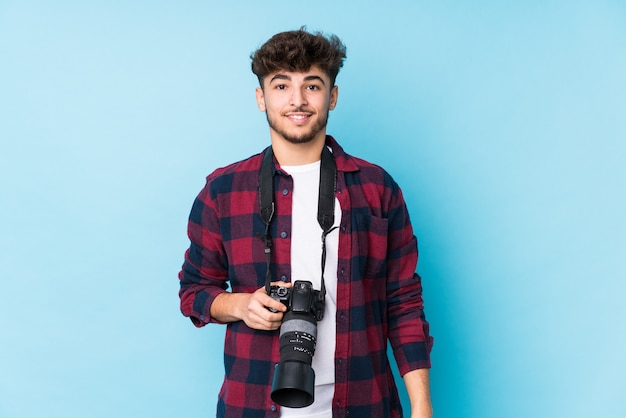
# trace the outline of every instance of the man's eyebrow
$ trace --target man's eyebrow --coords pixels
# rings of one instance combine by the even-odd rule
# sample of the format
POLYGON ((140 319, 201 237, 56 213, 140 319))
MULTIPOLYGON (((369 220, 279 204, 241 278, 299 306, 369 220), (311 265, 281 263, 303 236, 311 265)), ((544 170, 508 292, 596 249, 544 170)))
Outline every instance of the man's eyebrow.
POLYGON ((281 73, 275 75, 270 79, 270 83, 274 81, 275 80, 291 80, 291 79, 288 75, 282 74, 279 74, 281 73))
POLYGON ((309 75, 304 78, 305 81, 311 81, 315 80, 320 81, 324 86, 325 84, 325 83, 322 77, 315 75, 309 75))
MULTIPOLYGON (((291 77, 285 74, 280 73, 275 75, 269 80, 270 83, 276 80, 284 80, 291 81, 291 77)), ((324 86, 325 84, 323 78, 317 75, 309 75, 304 78, 304 81, 311 81, 315 80, 321 82, 324 86)))

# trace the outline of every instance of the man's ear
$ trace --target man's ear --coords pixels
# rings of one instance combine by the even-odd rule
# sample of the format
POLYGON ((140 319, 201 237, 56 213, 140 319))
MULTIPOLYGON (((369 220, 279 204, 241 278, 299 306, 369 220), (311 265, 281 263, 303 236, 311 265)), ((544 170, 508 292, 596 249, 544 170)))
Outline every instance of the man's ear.
POLYGON ((338 85, 337 87, 336 85, 332 87, 331 91, 329 107, 330 110, 334 110, 334 109, 336 106, 338 98, 338 85))
POLYGON ((266 111, 266 107, 265 102, 263 89, 259 87, 257 88, 256 89, 256 97, 257 105, 260 111, 264 112, 266 111))

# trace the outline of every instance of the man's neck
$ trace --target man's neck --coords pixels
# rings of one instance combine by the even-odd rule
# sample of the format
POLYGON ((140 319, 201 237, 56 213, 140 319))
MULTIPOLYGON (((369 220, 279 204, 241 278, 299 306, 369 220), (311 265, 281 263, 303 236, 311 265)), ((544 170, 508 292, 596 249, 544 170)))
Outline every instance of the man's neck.
POLYGON ((296 166, 308 164, 316 162, 320 160, 322 150, 325 144, 325 134, 307 143, 301 144, 294 144, 284 140, 272 138, 272 144, 273 152, 280 165, 289 166, 296 166))

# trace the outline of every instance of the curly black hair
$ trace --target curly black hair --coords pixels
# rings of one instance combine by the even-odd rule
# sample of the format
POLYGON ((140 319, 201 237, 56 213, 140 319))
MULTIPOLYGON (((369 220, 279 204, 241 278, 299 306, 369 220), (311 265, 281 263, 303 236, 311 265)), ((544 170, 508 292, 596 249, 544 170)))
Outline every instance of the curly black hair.
POLYGON ((313 66, 317 66, 328 75, 333 85, 346 57, 346 47, 338 37, 333 34, 326 36, 320 32, 310 33, 303 27, 298 30, 278 33, 271 38, 250 56, 252 72, 258 77, 261 88, 263 84, 263 79, 269 74, 282 70, 298 72, 308 71, 313 66))

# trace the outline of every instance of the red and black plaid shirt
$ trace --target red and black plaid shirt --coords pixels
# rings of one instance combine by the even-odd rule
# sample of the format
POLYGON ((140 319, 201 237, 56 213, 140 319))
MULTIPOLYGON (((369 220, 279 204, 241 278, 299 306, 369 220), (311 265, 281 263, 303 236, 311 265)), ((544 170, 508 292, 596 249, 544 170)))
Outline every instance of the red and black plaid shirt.
MULTIPOLYGON (((326 144, 331 146, 337 167, 337 196, 342 212, 339 239, 337 286, 334 417, 402 417, 401 406, 387 357, 387 340, 391 343, 401 375, 411 370, 430 367, 430 352, 433 342, 423 311, 421 280, 416 273, 417 245, 401 191, 389 174, 379 167, 346 154, 330 135, 326 144)), ((259 213, 258 176, 263 153, 218 170, 208 176, 206 185, 195 200, 189 219, 188 232, 191 243, 180 276, 181 311, 199 327, 215 321, 210 315, 210 306, 215 297, 226 290, 229 282, 233 292, 253 292, 264 285, 266 267, 263 236, 265 228, 259 213)), ((269 398, 274 368, 279 361, 278 331, 262 331, 251 329, 241 321, 227 324, 224 352, 225 377, 218 401, 218 417, 280 417, 280 408, 269 398)), ((272 271, 274 280, 291 281, 290 256, 292 178, 276 167, 274 179, 276 210, 272 224, 272 271)))

